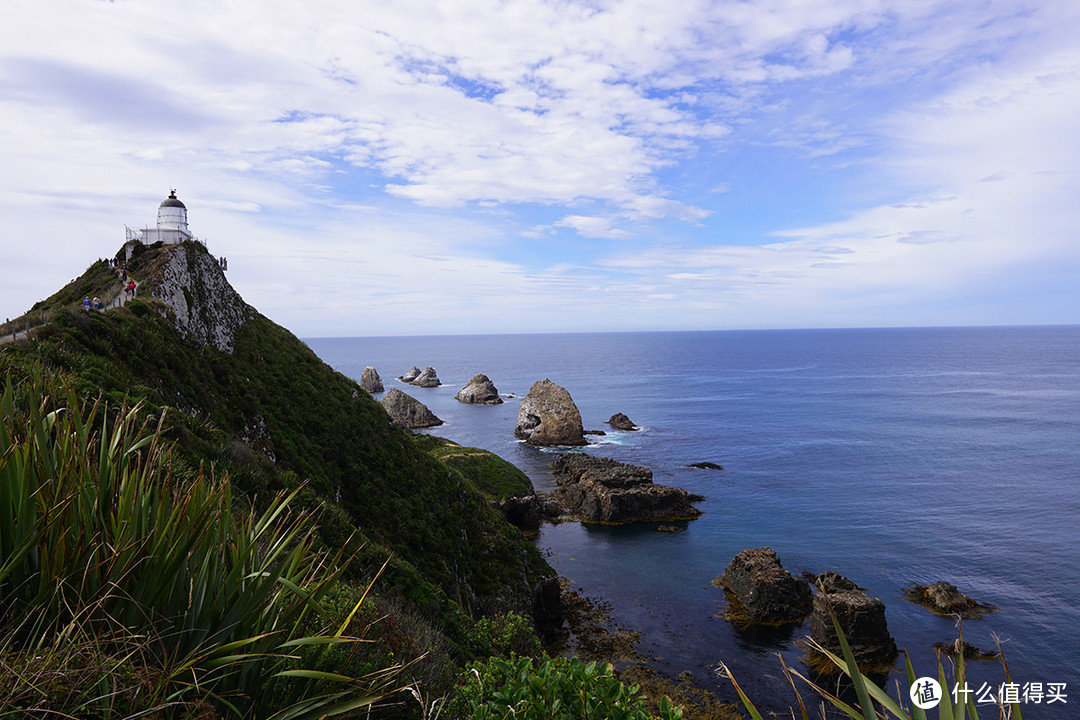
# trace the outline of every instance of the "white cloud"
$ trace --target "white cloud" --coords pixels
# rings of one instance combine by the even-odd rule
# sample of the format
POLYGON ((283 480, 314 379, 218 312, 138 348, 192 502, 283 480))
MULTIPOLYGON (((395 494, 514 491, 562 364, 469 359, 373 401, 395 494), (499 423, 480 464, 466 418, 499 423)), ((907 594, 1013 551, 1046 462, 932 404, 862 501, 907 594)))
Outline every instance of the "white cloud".
POLYGON ((717 326, 729 321, 782 323, 783 312, 837 314, 845 303, 884 308, 939 298, 954 288, 979 286, 1011 263, 1074 258, 1078 94, 1077 5, 1065 0, 954 2, 943 0, 807 0, 569 3, 528 0, 272 3, 257 8, 242 0, 192 0, 181 13, 144 0, 68 4, 60 15, 50 3, 13 0, 0 27, 0 215, 7 257, 20 269, 0 291, 4 307, 22 307, 84 268, 88 255, 110 254, 122 239, 122 224, 145 224, 168 187, 177 187, 193 211, 194 229, 227 252, 258 306, 298 327, 309 326, 321 301, 342 334, 361 306, 369 324, 425 312, 446 322, 481 316, 491 321, 519 305, 559 326, 557 307, 603 296, 606 307, 639 309, 634 320, 717 326), (756 187, 783 186, 790 167, 816 183, 846 178, 827 213, 798 197, 780 199, 803 212, 774 219, 752 195, 756 187), (572 247, 561 228, 581 236, 572 247))

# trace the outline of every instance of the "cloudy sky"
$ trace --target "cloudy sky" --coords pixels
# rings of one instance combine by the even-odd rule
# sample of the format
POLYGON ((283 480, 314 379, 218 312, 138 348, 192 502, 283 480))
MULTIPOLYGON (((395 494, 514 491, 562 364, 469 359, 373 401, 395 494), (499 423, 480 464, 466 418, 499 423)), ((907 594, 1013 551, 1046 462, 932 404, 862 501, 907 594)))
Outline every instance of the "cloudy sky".
POLYGON ((0 32, 0 236, 3 247, 0 317, 19 314, 122 244, 125 228, 153 224, 158 203, 174 188, 188 207, 191 230, 230 263, 229 278, 246 300, 302 337, 548 331, 1080 323, 1080 4, 1072 0, 720 0, 559 2, 474 0, 174 0, 7 0, 0 32))

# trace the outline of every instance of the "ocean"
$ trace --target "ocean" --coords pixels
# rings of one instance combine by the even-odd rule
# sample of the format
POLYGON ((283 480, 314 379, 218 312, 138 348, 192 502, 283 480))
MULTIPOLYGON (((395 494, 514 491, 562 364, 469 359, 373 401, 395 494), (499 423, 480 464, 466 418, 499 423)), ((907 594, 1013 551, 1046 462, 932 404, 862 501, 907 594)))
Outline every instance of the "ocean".
MULTIPOLYGON (((656 525, 602 526, 571 523, 544 525, 536 541, 558 572, 585 595, 608 602, 617 624, 643 633, 639 652, 672 677, 685 670, 726 699, 734 698, 729 682, 716 677, 716 662, 723 661, 762 707, 782 710, 795 700, 782 675, 778 653, 793 667, 802 668, 802 652, 794 642, 809 633, 808 624, 776 630, 740 630, 724 619, 725 595, 710 583, 741 549, 770 546, 792 573, 839 571, 885 602, 889 630, 921 675, 937 675, 933 644, 956 638, 955 620, 934 615, 902 598, 904 587, 944 580, 998 611, 963 623, 964 639, 987 650, 1000 638, 1016 684, 1064 684, 1064 702, 1023 704, 1026 718, 1080 718, 1080 412, 1080 327, 1024 327, 621 333, 308 339, 307 343, 326 363, 357 381, 365 365, 375 366, 386 384, 418 398, 446 423, 430 432, 462 444, 488 449, 525 470, 539 491, 555 487, 548 470, 558 451, 526 446, 512 436, 519 405, 533 382, 547 378, 569 390, 588 429, 604 430, 585 451, 653 469, 655 481, 703 495, 702 516, 672 532, 657 532, 656 525), (507 401, 497 407, 457 403, 454 395, 476 373, 488 374, 507 401), (444 385, 430 390, 406 386, 395 380, 412 366, 433 366, 444 385), (605 421, 617 411, 628 415, 641 431, 614 431, 605 421), (719 462, 723 471, 691 469, 690 462, 719 462)), ((968 662, 971 689, 1005 682, 1000 664, 994 661, 968 662)))

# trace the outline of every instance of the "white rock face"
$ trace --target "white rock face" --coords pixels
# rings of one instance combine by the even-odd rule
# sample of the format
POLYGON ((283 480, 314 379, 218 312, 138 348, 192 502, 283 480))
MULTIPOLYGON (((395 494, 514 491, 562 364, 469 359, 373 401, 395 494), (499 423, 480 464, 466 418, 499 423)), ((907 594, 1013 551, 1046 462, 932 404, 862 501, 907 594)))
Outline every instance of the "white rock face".
POLYGON ((177 328, 185 338, 204 346, 212 346, 225 352, 232 352, 236 335, 253 312, 227 281, 221 268, 205 249, 193 242, 164 247, 164 261, 150 284, 151 295, 166 304, 172 311, 177 328))

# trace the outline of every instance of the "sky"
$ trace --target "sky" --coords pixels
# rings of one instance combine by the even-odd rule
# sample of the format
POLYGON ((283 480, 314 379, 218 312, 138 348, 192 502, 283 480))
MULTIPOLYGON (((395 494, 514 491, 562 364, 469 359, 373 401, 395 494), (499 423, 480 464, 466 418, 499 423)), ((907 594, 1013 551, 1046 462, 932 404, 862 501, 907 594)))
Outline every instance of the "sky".
POLYGON ((302 337, 651 330, 969 325, 1080 323, 1080 8, 1075 0, 762 0, 569 2, 470 0, 174 0, 6 0, 0 32, 0 317, 15 317, 124 243, 125 229, 154 225, 158 205, 174 187, 188 209, 189 228, 229 263, 228 278, 249 304, 302 337))

